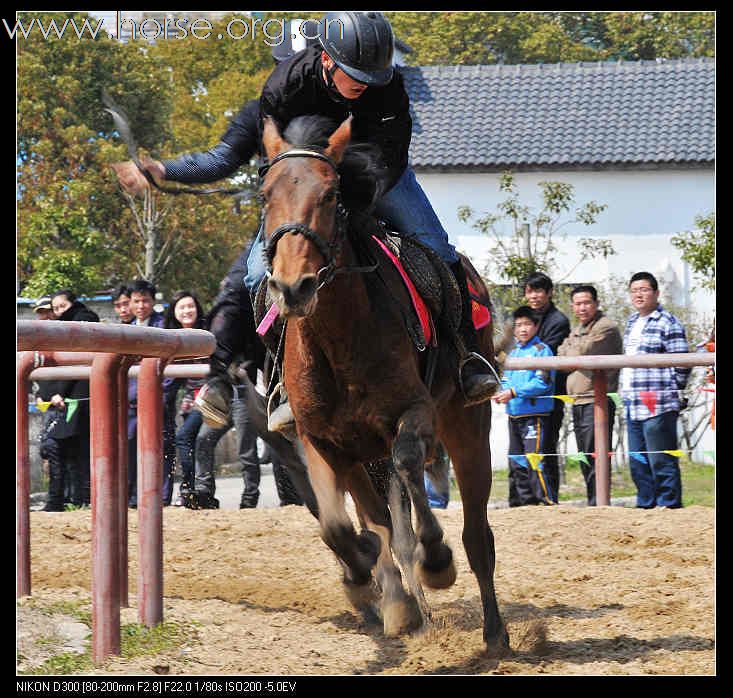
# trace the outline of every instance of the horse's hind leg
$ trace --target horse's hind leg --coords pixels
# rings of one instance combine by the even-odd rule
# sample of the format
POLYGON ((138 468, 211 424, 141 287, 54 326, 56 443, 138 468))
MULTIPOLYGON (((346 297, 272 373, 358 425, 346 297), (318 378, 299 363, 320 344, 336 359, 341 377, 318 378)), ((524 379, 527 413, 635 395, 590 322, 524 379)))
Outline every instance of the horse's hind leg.
POLYGON ((434 422, 433 413, 428 403, 419 403, 403 414, 398 423, 397 434, 392 447, 392 455, 395 469, 406 484, 415 510, 416 520, 416 534, 420 544, 418 567, 419 575, 423 583, 432 588, 448 588, 455 582, 456 572, 451 549, 443 541, 443 532, 428 503, 424 482, 424 464, 428 448, 434 441, 434 422))
POLYGON ((385 636, 394 637, 418 627, 422 624, 422 616, 416 599, 404 591, 400 572, 394 562, 391 549, 392 537, 392 528, 386 501, 375 492, 371 480, 362 466, 355 466, 349 473, 349 489, 353 497, 363 524, 380 537, 381 547, 374 572, 382 593, 381 609, 385 636))
POLYGON ((469 563, 478 581, 484 615, 483 636, 489 653, 496 656, 504 654, 509 648, 509 638, 499 611, 494 586, 495 553, 494 538, 487 519, 487 507, 491 484, 491 461, 488 436, 489 430, 490 410, 484 405, 467 410, 458 404, 450 419, 443 422, 451 425, 441 435, 453 465, 462 498, 464 522, 463 541, 469 563))
POLYGON ((310 478, 318 505, 321 536, 328 547, 335 553, 344 571, 343 583, 345 592, 351 603, 364 614, 367 620, 373 620, 377 615, 373 608, 377 598, 372 577, 372 570, 380 554, 381 544, 379 536, 367 530, 357 534, 345 508, 344 496, 350 464, 339 463, 333 458, 333 466, 324 459, 307 437, 303 437, 302 441, 307 460, 310 478))

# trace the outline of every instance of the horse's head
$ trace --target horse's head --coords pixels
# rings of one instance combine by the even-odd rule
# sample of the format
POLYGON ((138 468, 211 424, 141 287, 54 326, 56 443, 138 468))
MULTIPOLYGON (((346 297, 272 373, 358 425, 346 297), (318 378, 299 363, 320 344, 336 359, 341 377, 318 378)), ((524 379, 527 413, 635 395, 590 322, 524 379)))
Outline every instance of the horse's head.
POLYGON ((264 210, 264 233, 269 274, 269 290, 284 316, 307 316, 315 310, 318 286, 333 272, 344 232, 341 228, 343 213, 340 201, 339 178, 337 167, 349 142, 351 134, 351 121, 349 117, 332 134, 325 149, 294 147, 282 137, 274 121, 267 119, 264 126, 263 143, 270 164, 264 177, 261 192, 264 210))

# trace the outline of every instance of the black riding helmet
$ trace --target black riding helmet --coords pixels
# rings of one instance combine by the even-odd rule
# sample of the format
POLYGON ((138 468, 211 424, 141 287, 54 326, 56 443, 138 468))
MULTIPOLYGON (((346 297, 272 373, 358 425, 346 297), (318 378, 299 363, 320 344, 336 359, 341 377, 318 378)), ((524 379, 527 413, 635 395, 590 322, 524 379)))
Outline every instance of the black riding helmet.
POLYGON ((314 45, 318 45, 319 41, 318 36, 319 24, 317 20, 296 20, 285 20, 283 28, 283 38, 282 42, 276 45, 272 46, 272 56, 277 64, 291 57, 300 51, 314 45))
POLYGON ((320 23, 318 29, 318 38, 322 47, 341 70, 354 80, 370 86, 385 86, 391 81, 393 74, 394 35, 390 24, 381 12, 329 12, 320 23))

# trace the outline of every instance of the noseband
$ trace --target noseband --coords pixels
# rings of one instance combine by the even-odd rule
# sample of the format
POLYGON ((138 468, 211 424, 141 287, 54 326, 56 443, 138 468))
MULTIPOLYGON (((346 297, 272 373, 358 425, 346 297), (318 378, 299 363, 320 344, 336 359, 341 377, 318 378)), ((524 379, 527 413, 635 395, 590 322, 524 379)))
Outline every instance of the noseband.
MULTIPOLYGON (((334 232, 331 240, 327 242, 304 223, 296 222, 288 222, 277 227, 273 232, 264 250, 264 259, 267 276, 272 276, 272 267, 278 241, 286 234, 302 235, 310 242, 314 244, 325 261, 326 265, 317 271, 318 289, 330 282, 337 273, 356 271, 372 271, 377 267, 346 267, 336 268, 336 259, 339 255, 346 232, 348 213, 341 201, 340 193, 337 189, 337 204, 335 214, 334 232)), ((284 152, 275 157, 270 163, 260 168, 259 175, 262 180, 267 172, 277 163, 284 159, 298 157, 307 157, 322 160, 328 164, 340 179, 336 163, 329 157, 323 153, 316 150, 301 148, 296 148, 284 152)), ((265 212, 262 208, 262 223, 264 231, 265 212)))

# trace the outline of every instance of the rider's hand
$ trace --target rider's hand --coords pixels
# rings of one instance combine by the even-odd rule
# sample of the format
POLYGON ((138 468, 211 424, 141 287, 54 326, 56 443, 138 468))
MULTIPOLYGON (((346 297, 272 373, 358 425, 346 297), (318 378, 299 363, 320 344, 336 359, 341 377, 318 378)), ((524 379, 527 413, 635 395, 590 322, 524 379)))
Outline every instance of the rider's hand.
MULTIPOLYGON (((120 163, 114 163, 111 165, 117 176, 122 189, 127 193, 131 195, 136 195, 142 193, 150 186, 148 181, 133 162, 129 161, 120 163)), ((164 180, 165 176, 165 168, 161 162, 146 158, 142 163, 146 170, 151 173, 156 181, 164 180)))

